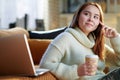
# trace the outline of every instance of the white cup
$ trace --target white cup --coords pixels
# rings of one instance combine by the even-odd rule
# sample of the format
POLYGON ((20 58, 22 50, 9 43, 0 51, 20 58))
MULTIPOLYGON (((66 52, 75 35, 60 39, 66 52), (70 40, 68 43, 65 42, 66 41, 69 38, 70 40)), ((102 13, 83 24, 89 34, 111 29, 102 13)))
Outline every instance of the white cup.
MULTIPOLYGON (((87 63, 90 65, 96 65, 97 67, 98 63, 98 56, 96 55, 86 55, 85 60, 86 60, 86 64, 87 63)), ((94 71, 89 74, 94 75, 96 74, 96 71, 94 71)))

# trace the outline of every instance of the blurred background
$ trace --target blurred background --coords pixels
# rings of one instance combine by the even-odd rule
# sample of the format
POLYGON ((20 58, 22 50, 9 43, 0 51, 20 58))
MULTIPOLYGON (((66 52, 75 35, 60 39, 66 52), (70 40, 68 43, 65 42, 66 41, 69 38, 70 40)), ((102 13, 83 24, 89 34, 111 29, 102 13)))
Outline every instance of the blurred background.
POLYGON ((115 28, 120 32, 119 25, 120 27, 120 0, 0 0, 0 29, 7 29, 11 28, 16 27, 16 26, 25 28, 27 30, 35 30, 39 31, 50 30, 62 27, 69 26, 70 23, 72 19, 74 13, 78 7, 79 6, 80 6, 84 3, 90 1, 97 2, 102 6, 104 13, 104 21, 107 25, 115 28))

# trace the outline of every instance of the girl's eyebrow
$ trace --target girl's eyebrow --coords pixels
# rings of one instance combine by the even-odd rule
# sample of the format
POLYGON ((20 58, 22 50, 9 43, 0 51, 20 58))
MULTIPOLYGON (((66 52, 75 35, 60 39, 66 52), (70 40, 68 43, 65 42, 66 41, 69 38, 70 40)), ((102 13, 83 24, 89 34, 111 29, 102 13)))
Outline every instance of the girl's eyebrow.
MULTIPOLYGON (((86 10, 82 11, 84 12, 91 13, 90 11, 86 10)), ((100 15, 96 13, 95 15, 97 16, 101 16, 100 15)))

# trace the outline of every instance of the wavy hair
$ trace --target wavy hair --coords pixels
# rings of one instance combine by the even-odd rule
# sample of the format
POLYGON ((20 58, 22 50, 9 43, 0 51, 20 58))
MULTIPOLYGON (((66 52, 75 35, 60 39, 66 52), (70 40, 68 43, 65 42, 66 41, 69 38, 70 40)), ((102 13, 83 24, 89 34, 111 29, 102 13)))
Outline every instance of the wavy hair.
MULTIPOLYGON (((104 38, 103 34, 102 25, 99 24, 97 28, 97 29, 92 32, 91 32, 95 37, 95 44, 93 48, 94 53, 99 56, 100 59, 103 60, 104 60, 104 38)), ((92 5, 98 8, 100 12, 100 21, 103 22, 103 12, 101 7, 98 3, 92 2, 88 2, 79 7, 77 11, 76 11, 74 15, 71 23, 69 27, 73 28, 77 26, 79 26, 78 23, 78 19, 80 14, 82 10, 84 10, 87 6, 92 5)))

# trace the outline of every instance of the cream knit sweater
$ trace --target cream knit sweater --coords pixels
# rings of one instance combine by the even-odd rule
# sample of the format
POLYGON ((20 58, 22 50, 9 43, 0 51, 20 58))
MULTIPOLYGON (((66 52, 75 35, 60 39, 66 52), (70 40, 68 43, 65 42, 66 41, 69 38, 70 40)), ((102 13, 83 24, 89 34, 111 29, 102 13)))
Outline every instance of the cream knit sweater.
POLYGON ((94 45, 95 44, 94 39, 92 35, 89 35, 88 37, 78 28, 72 29, 74 28, 69 28, 64 32, 62 33, 53 40, 46 51, 40 63, 40 67, 50 69, 51 72, 60 80, 96 80, 105 75, 103 71, 105 67, 105 65, 116 67, 120 66, 120 36, 119 36, 115 38, 110 39, 110 41, 112 45, 113 49, 109 48, 111 47, 106 46, 106 56, 105 61, 103 61, 99 60, 98 64, 98 68, 97 72, 95 76, 89 76, 79 77, 77 73, 77 69, 78 65, 85 63, 85 56, 89 54, 94 54, 92 50, 92 49, 94 45))

